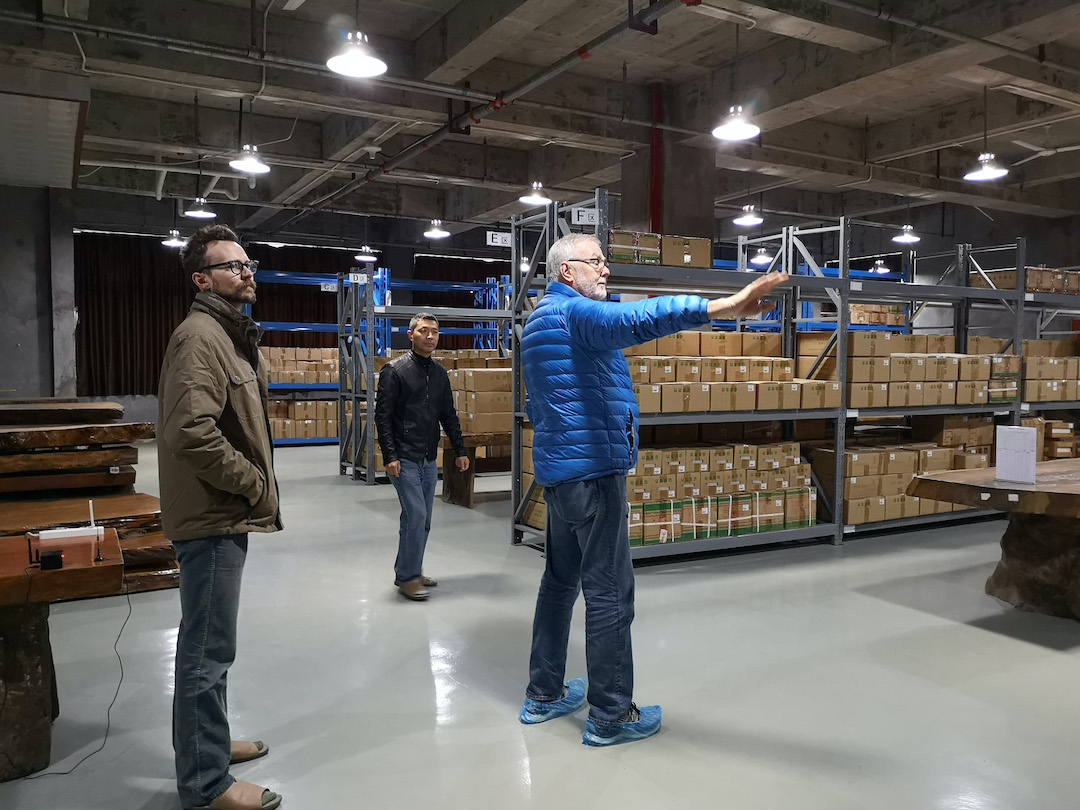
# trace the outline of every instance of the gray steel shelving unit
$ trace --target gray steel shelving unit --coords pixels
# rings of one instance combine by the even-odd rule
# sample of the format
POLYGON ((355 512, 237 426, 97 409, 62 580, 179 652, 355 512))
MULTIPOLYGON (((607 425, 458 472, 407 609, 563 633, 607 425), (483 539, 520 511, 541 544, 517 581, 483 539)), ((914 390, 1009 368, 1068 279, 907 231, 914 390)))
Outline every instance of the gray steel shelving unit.
MULTIPOLYGON (((783 355, 794 358, 798 302, 830 302, 837 310, 835 337, 813 364, 816 370, 834 349, 842 400, 839 409, 641 415, 640 425, 697 424, 815 419, 836 421, 834 488, 830 493, 819 486, 819 497, 834 519, 808 528, 632 548, 634 560, 823 539, 839 544, 848 536, 988 517, 997 514, 980 510, 938 514, 849 527, 842 522, 844 456, 848 429, 859 418, 904 418, 915 415, 990 414, 1016 425, 1026 411, 1067 409, 1071 403, 1011 403, 893 408, 854 409, 847 406, 847 353, 851 303, 893 301, 908 305, 908 327, 925 306, 950 306, 959 352, 966 351, 968 325, 972 309, 1005 308, 1012 313, 1015 330, 1011 343, 1022 339, 1027 305, 1080 311, 1080 298, 969 287, 967 271, 981 268, 979 262, 986 254, 1011 250, 1021 280, 1027 249, 1023 238, 1010 245, 983 248, 961 245, 945 256, 950 262, 935 284, 921 284, 914 281, 920 258, 911 250, 904 254, 901 280, 852 279, 849 273, 852 228, 884 228, 882 224, 840 219, 837 223, 813 228, 787 227, 780 233, 739 240, 739 270, 700 269, 613 263, 608 288, 621 293, 697 294, 712 297, 741 289, 750 280, 747 257, 763 243, 777 249, 771 267, 793 273, 792 281, 780 295, 783 355), (807 236, 832 236, 836 249, 828 260, 817 260, 807 243, 807 236), (810 275, 794 275, 799 265, 808 268, 810 275), (834 264, 836 275, 827 274, 823 268, 834 264)), ((520 243, 530 230, 538 236, 529 274, 516 280, 513 298, 513 347, 515 387, 511 543, 542 547, 542 533, 523 524, 523 515, 531 491, 522 491, 521 430, 525 417, 518 342, 526 317, 525 292, 536 285, 537 255, 542 257, 553 240, 572 230, 564 218, 573 207, 553 205, 543 213, 512 220, 514 267, 525 253, 520 243)), ((606 232, 604 193, 600 190, 590 204, 597 209, 598 234, 606 232)))

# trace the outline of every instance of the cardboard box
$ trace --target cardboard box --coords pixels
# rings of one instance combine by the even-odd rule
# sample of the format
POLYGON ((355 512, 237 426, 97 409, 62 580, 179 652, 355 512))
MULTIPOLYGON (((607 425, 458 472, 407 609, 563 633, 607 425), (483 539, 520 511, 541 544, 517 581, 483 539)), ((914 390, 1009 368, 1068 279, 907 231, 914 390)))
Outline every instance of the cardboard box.
POLYGON ((730 471, 734 469, 735 459, 735 448, 732 446, 723 446, 709 449, 710 457, 710 470, 716 472, 730 471))
POLYGON ((956 384, 956 405, 985 405, 988 401, 989 383, 982 381, 961 381, 956 384))
POLYGON ((785 516, 784 527, 788 529, 795 528, 802 528, 816 525, 817 505, 817 489, 811 487, 785 492, 785 516))
POLYGON ((653 477, 649 476, 631 476, 626 479, 627 483, 627 502, 633 504, 638 504, 652 501, 652 487, 653 477))
POLYGON ((652 340, 627 348, 623 350, 624 355, 631 357, 646 356, 654 356, 658 354, 656 347, 656 340, 652 340))
POLYGON ((661 412, 662 402, 661 385, 657 384, 634 384, 633 389, 639 405, 639 411, 644 414, 653 414, 661 412))
POLYGON ((932 472, 945 471, 953 469, 953 461, 955 450, 949 447, 924 448, 916 450, 918 457, 917 474, 932 472))
POLYGON ((647 383, 651 382, 651 364, 643 358, 632 357, 628 359, 628 365, 631 381, 634 383, 647 383))
POLYGON ((925 356, 909 354, 895 354, 890 357, 890 382, 922 382, 926 380, 925 356))
POLYGON ((467 369, 465 373, 465 390, 479 392, 512 392, 512 371, 504 369, 467 369))
POLYGON ((746 382, 750 382, 749 365, 749 359, 744 357, 739 357, 726 360, 725 377, 725 381, 729 383, 746 382))
POLYGON ((711 406, 711 388, 710 384, 692 383, 666 383, 661 386, 661 413, 685 413, 708 412, 711 406))
POLYGON ((989 455, 984 453, 978 453, 956 452, 954 455, 954 469, 960 470, 971 469, 985 469, 990 467, 989 455))
POLYGON ((702 332, 700 336, 700 352, 703 357, 735 357, 743 355, 743 333, 733 332, 702 332))
POLYGON ((676 360, 676 382, 697 383, 702 382, 702 378, 700 362, 700 358, 681 357, 676 360))
POLYGON ((857 383, 849 385, 848 407, 854 409, 888 407, 889 383, 857 383))
MULTIPOLYGON (((825 359, 814 374, 813 379, 826 380, 837 380, 837 362, 835 357, 830 357, 825 359)), ((810 378, 810 374, 816 359, 815 357, 808 357, 799 355, 796 359, 796 376, 799 378, 810 378)))
POLYGON ((687 472, 681 475, 677 481, 676 487, 679 499, 683 500, 699 498, 704 496, 703 474, 687 472))
POLYGON ((685 451, 687 455, 686 461, 687 471, 693 473, 700 473, 709 472, 711 467, 712 455, 712 448, 689 448, 685 451))
POLYGON ((721 383, 711 385, 710 400, 710 410, 714 412, 751 411, 757 407, 757 393, 758 383, 721 383))
POLYGON ((661 263, 666 266, 679 267, 712 268, 712 243, 710 239, 693 237, 661 236, 661 263))
POLYGON ((686 449, 680 448, 669 448, 661 450, 661 464, 662 470, 661 475, 678 476, 687 473, 688 458, 686 449))
POLYGON ((790 382, 794 380, 795 361, 790 358, 776 358, 772 364, 772 380, 778 382, 790 382))
MULTIPOLYGON (((845 451, 844 470, 845 477, 860 477, 880 475, 882 467, 882 451, 857 449, 845 451)), ((825 447, 812 452, 813 467, 820 477, 832 478, 832 472, 835 468, 835 450, 825 447)))
POLYGON ((739 470, 757 470, 757 445, 738 444, 733 446, 734 462, 734 469, 739 470))
POLYGON ((684 356, 690 356, 694 357, 701 356, 700 332, 694 331, 684 331, 662 337, 657 340, 657 355, 684 356))
POLYGON ((650 367, 650 373, 649 382, 656 384, 659 383, 672 383, 677 381, 676 358, 672 356, 658 356, 651 358, 646 358, 650 367))
POLYGON ((756 410, 779 410, 781 406, 781 389, 783 384, 770 382, 758 383, 757 390, 757 399, 756 410))
POLYGON ((921 407, 924 403, 922 387, 923 383, 909 382, 893 382, 888 384, 888 407, 896 408, 913 407, 921 407))
POLYGON ((955 337, 951 335, 926 335, 927 345, 926 352, 932 354, 951 354, 955 353, 955 337))
POLYGON ((712 357, 705 357, 700 359, 700 380, 704 383, 721 383, 726 381, 726 360, 722 358, 712 357))
POLYGON ((777 333, 743 333, 742 342, 742 350, 747 356, 768 357, 782 357, 782 342, 781 335, 777 333))
POLYGON ((650 479, 651 483, 652 501, 673 501, 676 497, 676 478, 672 475, 663 475, 661 476, 656 476, 650 479))
POLYGON ((773 380, 773 361, 771 358, 747 357, 748 373, 748 382, 769 382, 773 380))
POLYGON ((467 396, 467 402, 466 409, 471 413, 511 413, 513 409, 513 394, 509 392, 489 391, 468 391, 467 396))
POLYGON ((839 409, 841 404, 841 399, 842 393, 840 383, 835 381, 826 381, 825 385, 823 405, 824 409, 839 409))
POLYGON ((990 379, 991 367, 991 358, 990 355, 958 355, 959 381, 984 381, 990 379))
POLYGON ((918 470, 918 455, 913 451, 893 448, 889 448, 881 451, 881 474, 886 475, 902 474, 913 475, 918 470))
POLYGON ((880 476, 880 490, 879 494, 886 497, 904 494, 913 478, 913 474, 893 474, 880 476))
POLYGON ((825 383, 821 381, 807 380, 799 380, 801 396, 799 407, 805 410, 814 409, 824 409, 825 383))
POLYGON ((855 357, 848 360, 848 379, 850 383, 889 382, 891 369, 889 358, 855 357))
POLYGON ((797 382, 785 382, 781 383, 773 383, 780 385, 780 410, 796 410, 800 408, 802 400, 802 384, 797 382))
POLYGON ((785 522, 786 497, 784 493, 767 492, 756 496, 755 501, 755 530, 760 531, 776 531, 784 528, 785 522))
POLYGON ((509 433, 512 428, 512 412, 502 413, 465 413, 460 415, 461 426, 464 433, 472 435, 494 433, 509 433))

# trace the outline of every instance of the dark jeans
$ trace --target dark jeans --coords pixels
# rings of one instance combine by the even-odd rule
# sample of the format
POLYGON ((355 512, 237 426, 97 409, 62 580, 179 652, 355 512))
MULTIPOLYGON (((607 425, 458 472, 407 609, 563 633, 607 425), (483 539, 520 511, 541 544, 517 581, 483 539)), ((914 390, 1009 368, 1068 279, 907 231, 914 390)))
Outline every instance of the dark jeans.
POLYGON ((235 657, 238 612, 241 580, 248 544, 248 534, 235 534, 174 543, 180 567, 180 593, 182 616, 177 641, 173 711, 173 736, 179 797, 184 808, 207 805, 223 794, 235 781, 229 773, 231 741, 226 702, 227 672, 235 657))
POLYGON ((586 601, 586 650, 590 715, 596 723, 612 723, 630 707, 633 689, 633 669, 630 626, 634 617, 634 576, 630 555, 624 475, 613 475, 591 480, 564 484, 544 488, 548 511, 546 541, 546 568, 541 581, 534 620, 528 697, 537 700, 558 700, 563 694, 567 648, 573 608, 580 586, 586 601))
POLYGON ((396 489, 401 507, 398 554, 395 563, 395 584, 401 585, 421 577, 425 550, 431 524, 434 495, 438 474, 438 466, 434 461, 418 462, 400 458, 400 475, 389 477, 396 489))

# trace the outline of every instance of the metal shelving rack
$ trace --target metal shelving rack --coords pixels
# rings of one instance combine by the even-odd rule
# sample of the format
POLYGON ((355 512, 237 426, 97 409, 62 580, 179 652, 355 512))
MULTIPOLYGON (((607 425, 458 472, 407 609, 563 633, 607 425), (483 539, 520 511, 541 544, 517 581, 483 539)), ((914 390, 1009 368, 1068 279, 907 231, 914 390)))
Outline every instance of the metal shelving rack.
MULTIPOLYGON (((1023 333, 1023 296, 1017 292, 976 289, 968 286, 967 267, 980 250, 960 245, 946 274, 959 270, 959 284, 915 284, 916 257, 913 252, 904 256, 903 269, 888 280, 849 270, 852 227, 885 227, 843 218, 836 223, 816 228, 788 227, 779 233, 751 238, 740 236, 737 269, 694 269, 645 265, 612 264, 609 286, 623 292, 672 294, 683 293, 713 297, 741 289, 749 280, 749 252, 764 244, 777 248, 772 263, 761 272, 780 268, 794 277, 780 295, 782 347, 784 356, 796 357, 796 334, 803 329, 831 325, 834 335, 814 364, 815 371, 835 348, 842 406, 838 409, 685 414, 652 414, 640 416, 640 425, 714 423, 814 419, 835 421, 835 488, 829 493, 818 483, 819 497, 834 518, 813 527, 631 548, 633 558, 639 559, 825 539, 839 545, 847 535, 990 517, 995 512, 969 511, 931 515, 857 526, 843 525, 844 459, 848 424, 860 418, 963 413, 983 413, 1006 417, 1015 425, 1020 421, 1021 402, 968 406, 848 409, 847 368, 851 301, 898 301, 908 305, 908 330, 921 305, 952 305, 959 352, 966 348, 966 328, 972 306, 1010 307, 1016 316, 1016 336, 1023 333), (812 235, 833 235, 836 245, 835 268, 815 259, 805 240, 812 235), (835 306, 838 315, 832 324, 822 317, 802 317, 801 303, 823 303, 827 300, 835 306)), ((572 230, 567 218, 574 208, 593 208, 596 232, 607 232, 607 197, 600 189, 593 200, 573 206, 553 205, 543 213, 512 219, 512 260, 514 267, 526 253, 525 240, 533 235, 536 245, 528 274, 515 280, 513 299, 514 419, 511 542, 542 548, 543 532, 522 523, 535 482, 523 491, 521 427, 526 420, 519 342, 527 315, 526 294, 531 287, 542 287, 534 279, 541 258, 554 240, 572 230)), ((1026 248, 1022 238, 1014 246, 1018 270, 1022 274, 1026 248)), ((1037 403, 1040 408, 1062 407, 1064 403, 1037 403)), ((1052 305, 1064 306, 1063 296, 1055 296, 1052 305)), ((748 325, 736 321, 735 328, 742 332, 748 325)))
MULTIPOLYGON (((378 336, 383 335, 382 347, 389 348, 390 334, 407 332, 407 326, 391 326, 393 321, 409 321, 420 308, 397 306, 383 302, 390 299, 389 293, 394 289, 443 292, 474 292, 478 301, 495 304, 505 300, 505 284, 490 278, 486 283, 451 283, 408 280, 392 281, 387 271, 377 278, 374 263, 369 263, 366 268, 357 268, 349 273, 339 273, 336 283, 338 322, 334 329, 338 336, 340 378, 339 403, 339 474, 351 476, 352 480, 363 480, 369 485, 376 483, 376 438, 374 424, 375 390, 375 373, 368 347, 381 348, 378 336), (353 417, 347 420, 347 402, 353 417), (360 416, 362 410, 364 415, 362 430, 360 416)), ((511 313, 506 309, 437 307, 423 306, 423 310, 436 316, 442 321, 474 321, 477 325, 471 328, 444 327, 439 330, 442 335, 467 334, 482 337, 493 343, 503 357, 507 356, 506 333, 498 324, 511 320, 511 313)))
MULTIPOLYGON (((315 286, 326 292, 333 292, 336 288, 336 278, 330 275, 263 270, 258 273, 258 283, 263 284, 305 286, 315 286)), ((255 321, 265 331, 300 333, 306 332, 325 333, 333 333, 337 330, 333 324, 255 321)), ((328 394, 338 391, 338 384, 328 383, 305 384, 271 383, 267 386, 270 392, 290 393, 294 394, 312 392, 328 394)), ((338 443, 338 437, 317 437, 308 439, 273 439, 274 447, 325 445, 338 443)), ((316 399, 329 399, 329 396, 320 396, 316 399)))

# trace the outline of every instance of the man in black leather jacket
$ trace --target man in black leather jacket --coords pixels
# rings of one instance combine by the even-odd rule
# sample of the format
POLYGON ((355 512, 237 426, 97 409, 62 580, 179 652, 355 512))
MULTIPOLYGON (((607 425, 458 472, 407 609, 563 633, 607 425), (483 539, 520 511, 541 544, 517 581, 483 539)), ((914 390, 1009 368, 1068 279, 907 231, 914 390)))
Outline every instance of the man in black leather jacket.
POLYGON ((407 335, 414 346, 409 353, 390 362, 381 371, 376 402, 375 416, 378 438, 386 469, 397 491, 401 508, 398 554, 395 563, 395 584, 402 595, 414 601, 425 601, 436 581, 423 575, 422 564, 431 522, 434 493, 439 470, 435 460, 440 440, 440 424, 452 442, 457 468, 465 472, 469 465, 447 371, 430 357, 439 343, 439 323, 432 314, 420 312, 412 318, 407 335))

